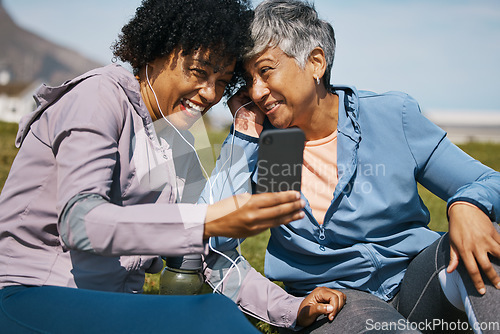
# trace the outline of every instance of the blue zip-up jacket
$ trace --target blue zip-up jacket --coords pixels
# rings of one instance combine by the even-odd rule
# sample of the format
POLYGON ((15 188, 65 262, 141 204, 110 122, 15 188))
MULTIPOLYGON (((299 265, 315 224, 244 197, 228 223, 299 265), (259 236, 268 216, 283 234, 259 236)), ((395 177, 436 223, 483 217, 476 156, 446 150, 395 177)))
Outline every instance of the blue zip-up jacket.
MULTIPOLYGON (((456 201, 465 201, 475 204, 495 222, 499 216, 500 200, 500 174, 467 155, 446 138, 446 133, 423 116, 416 101, 408 95, 398 92, 380 94, 357 91, 354 87, 332 87, 333 92, 339 96, 338 144, 338 182, 322 226, 313 217, 309 203, 305 208, 306 218, 272 229, 266 254, 265 273, 269 279, 283 282, 290 293, 303 296, 319 285, 334 288, 353 288, 369 292, 387 301, 396 294, 409 262, 421 251, 438 238, 439 234, 429 229, 430 214, 418 194, 417 182, 450 204, 456 201)), ((230 134, 224 144, 212 178, 212 184, 205 189, 201 201, 206 201, 211 191, 216 200, 249 190, 257 178, 257 139, 236 132, 234 137, 230 134)), ((235 246, 234 240, 219 239, 221 249, 235 246)))

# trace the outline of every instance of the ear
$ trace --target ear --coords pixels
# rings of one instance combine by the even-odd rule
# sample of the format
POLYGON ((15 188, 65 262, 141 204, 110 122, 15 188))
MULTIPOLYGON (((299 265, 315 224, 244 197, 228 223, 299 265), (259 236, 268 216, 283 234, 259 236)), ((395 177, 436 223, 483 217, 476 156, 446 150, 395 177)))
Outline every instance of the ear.
POLYGON ((153 83, 156 78, 157 75, 155 71, 157 66, 155 61, 151 61, 153 62, 148 62, 144 67, 144 72, 140 72, 144 74, 143 77, 145 81, 147 77, 148 78, 149 78, 151 84, 153 83))
POLYGON ((315 47, 311 52, 308 60, 311 68, 312 72, 314 78, 319 78, 321 79, 323 77, 326 70, 326 65, 327 67, 325 55, 323 49, 319 47, 315 47))
POLYGON ((165 60, 164 57, 159 57, 161 58, 157 58, 147 63, 149 77, 151 78, 155 78, 158 76, 159 72, 164 65, 165 64, 165 60))
MULTIPOLYGON (((147 63, 148 73, 149 77, 152 83, 169 65, 172 69, 176 67, 178 58, 178 54, 174 52, 172 52, 165 56, 161 56, 147 63)), ((180 55, 180 51, 178 52, 180 55)))

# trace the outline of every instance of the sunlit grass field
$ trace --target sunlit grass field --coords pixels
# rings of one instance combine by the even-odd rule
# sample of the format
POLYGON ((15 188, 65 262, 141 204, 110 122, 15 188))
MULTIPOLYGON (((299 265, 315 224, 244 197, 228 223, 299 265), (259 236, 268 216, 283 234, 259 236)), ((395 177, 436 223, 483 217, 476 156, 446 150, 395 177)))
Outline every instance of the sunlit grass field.
MULTIPOLYGON (((17 130, 17 124, 0 122, 0 189, 3 187, 12 163, 17 151, 14 145, 14 141, 17 130)), ((459 146, 466 152, 473 157, 494 169, 500 172, 500 144, 486 143, 468 143, 459 146)), ((259 272, 263 273, 265 250, 269 236, 269 231, 248 239, 242 245, 242 253, 248 260, 259 272)), ((447 231, 447 224, 445 211, 446 207, 446 203, 432 194, 422 187, 419 187, 419 191, 424 202, 429 209, 431 214, 431 221, 430 228, 437 231, 447 231)), ((149 293, 153 294, 158 293, 158 284, 159 274, 151 275, 147 274, 146 281, 144 287, 145 293, 149 293)), ((210 141, 214 146, 219 147, 226 135, 227 131, 209 132, 210 141)), ((259 330, 264 333, 277 333, 274 329, 262 322, 252 321, 259 330)))

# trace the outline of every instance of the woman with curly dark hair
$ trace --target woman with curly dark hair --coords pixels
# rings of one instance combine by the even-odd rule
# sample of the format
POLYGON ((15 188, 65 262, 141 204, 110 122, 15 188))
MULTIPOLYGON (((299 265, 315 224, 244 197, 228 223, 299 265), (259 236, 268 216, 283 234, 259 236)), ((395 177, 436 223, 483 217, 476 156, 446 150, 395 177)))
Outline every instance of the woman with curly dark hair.
MULTIPOLYGON (((122 28, 122 32, 113 46, 114 55, 121 60, 130 64, 133 68, 135 75, 139 75, 148 63, 171 54, 175 50, 182 50, 182 55, 186 56, 200 49, 211 49, 213 59, 219 61, 225 61, 230 63, 234 60, 239 59, 244 49, 252 44, 248 31, 248 26, 253 14, 246 0, 237 1, 231 0, 207 1, 169 1, 158 0, 145 2, 138 9, 134 18, 122 28)), ((238 62, 233 76, 226 86, 226 95, 230 95, 241 79, 242 68, 238 62)))
MULTIPOLYGON (((42 87, 35 95, 39 108, 22 120, 16 142, 20 149, 0 197, 0 330, 7 333, 119 333, 192 332, 243 333, 255 331, 230 300, 219 295, 209 295, 186 297, 141 295, 145 273, 161 271, 162 263, 160 256, 177 256, 206 253, 208 239, 213 236, 246 237, 302 217, 303 203, 296 192, 255 195, 243 194, 210 205, 194 204, 204 182, 198 157, 193 150, 189 127, 236 87, 241 78, 238 63, 244 48, 249 42, 247 30, 253 13, 244 0, 145 0, 122 32, 114 47, 115 57, 131 64, 134 74, 115 64, 94 70, 56 87, 42 87)), ((297 306, 303 301, 282 292, 279 298, 297 306)), ((309 315, 317 311, 310 308, 312 302, 303 304, 309 315)))

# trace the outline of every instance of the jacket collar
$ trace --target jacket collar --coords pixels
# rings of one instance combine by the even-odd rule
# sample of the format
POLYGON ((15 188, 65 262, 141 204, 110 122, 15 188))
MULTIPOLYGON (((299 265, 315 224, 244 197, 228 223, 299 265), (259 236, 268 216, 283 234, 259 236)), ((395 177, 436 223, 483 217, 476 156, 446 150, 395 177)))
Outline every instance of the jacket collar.
MULTIPOLYGON (((358 122, 359 112, 359 105, 358 92, 354 87, 340 86, 331 86, 331 91, 339 96, 338 134, 337 139, 338 150, 337 151, 337 164, 339 180, 334 192, 334 203, 338 204, 342 194, 349 189, 348 185, 355 174, 357 169, 358 159, 358 148, 362 137, 360 127, 358 122)), ((329 219, 333 212, 336 205, 331 205, 325 217, 325 223, 329 219)))
POLYGON ((333 93, 339 95, 339 116, 337 128, 339 133, 341 133, 345 136, 349 137, 353 142, 358 143, 361 141, 361 130, 358 122, 359 110, 358 108, 359 104, 358 93, 355 87, 345 86, 336 86, 332 85, 330 88, 333 93))

